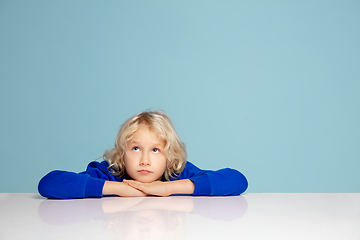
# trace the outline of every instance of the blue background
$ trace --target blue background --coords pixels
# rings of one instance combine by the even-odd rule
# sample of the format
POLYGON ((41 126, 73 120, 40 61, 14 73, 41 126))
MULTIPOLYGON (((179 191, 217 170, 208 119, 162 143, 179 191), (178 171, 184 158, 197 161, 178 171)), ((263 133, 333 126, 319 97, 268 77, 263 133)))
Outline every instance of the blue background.
POLYGON ((19 1, 1 0, 0 5, 0 96, 1 100, 0 141, 1 159, 0 192, 36 192, 39 179, 51 170, 60 169, 78 172, 84 170, 88 162, 102 155, 105 150, 113 147, 116 134, 121 124, 132 115, 147 109, 163 109, 170 115, 181 138, 187 145, 189 160, 204 169, 236 168, 245 174, 250 183, 248 192, 360 192, 360 1, 341 1, 132 1, 19 1))

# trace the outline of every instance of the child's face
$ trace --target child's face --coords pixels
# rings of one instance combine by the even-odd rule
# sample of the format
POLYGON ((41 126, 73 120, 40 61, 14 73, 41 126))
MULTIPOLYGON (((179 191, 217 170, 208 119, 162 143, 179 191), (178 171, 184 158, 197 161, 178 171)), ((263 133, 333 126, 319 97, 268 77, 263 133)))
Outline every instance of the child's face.
POLYGON ((137 181, 146 183, 155 181, 160 180, 166 168, 167 159, 164 152, 165 142, 159 138, 157 134, 151 131, 149 127, 143 126, 133 134, 132 139, 128 142, 126 150, 125 159, 125 168, 127 173, 132 179, 137 181))

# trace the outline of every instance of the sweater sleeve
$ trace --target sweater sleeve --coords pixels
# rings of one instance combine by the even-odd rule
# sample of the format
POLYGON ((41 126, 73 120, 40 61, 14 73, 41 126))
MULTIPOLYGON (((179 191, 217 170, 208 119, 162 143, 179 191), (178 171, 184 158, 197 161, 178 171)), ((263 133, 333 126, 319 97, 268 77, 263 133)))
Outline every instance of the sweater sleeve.
POLYGON ((191 163, 187 161, 186 167, 181 175, 181 179, 189 179, 195 184, 195 189, 193 195, 219 196, 233 196, 238 195, 246 191, 248 184, 246 177, 241 173, 234 169, 226 168, 215 171, 205 170, 201 170, 191 163))
POLYGON ((38 185, 38 190, 40 194, 44 197, 48 198, 67 199, 79 198, 94 197, 103 197, 102 192, 103 186, 106 180, 110 180, 115 181, 113 175, 106 171, 105 163, 92 162, 88 166, 86 171, 79 173, 64 171, 56 170, 49 173, 43 177, 40 181, 38 185))

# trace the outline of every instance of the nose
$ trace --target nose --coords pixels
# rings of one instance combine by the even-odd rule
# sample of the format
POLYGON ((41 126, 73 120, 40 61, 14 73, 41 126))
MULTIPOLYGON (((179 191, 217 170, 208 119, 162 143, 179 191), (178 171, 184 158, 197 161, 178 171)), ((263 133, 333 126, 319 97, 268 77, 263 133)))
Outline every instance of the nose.
POLYGON ((149 158, 148 154, 146 154, 144 153, 141 158, 140 161, 140 166, 150 166, 151 164, 150 158, 149 158))

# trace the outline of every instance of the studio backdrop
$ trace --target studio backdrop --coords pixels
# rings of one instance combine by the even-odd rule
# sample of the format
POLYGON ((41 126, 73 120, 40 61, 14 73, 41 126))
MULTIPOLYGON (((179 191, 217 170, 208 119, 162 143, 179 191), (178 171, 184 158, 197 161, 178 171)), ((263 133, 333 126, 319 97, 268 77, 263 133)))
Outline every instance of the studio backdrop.
POLYGON ((1 159, 0 192, 36 192, 38 180, 48 172, 55 169, 79 172, 84 170, 89 162, 101 156, 105 150, 113 147, 120 125, 131 116, 147 109, 164 109, 172 119, 180 137, 187 147, 189 160, 203 169, 236 168, 249 179, 249 192, 360 192, 360 2, 355 0, 333 1, 318 0, 306 1, 187 1, 50 1, 0 0, 0 145, 1 159))

